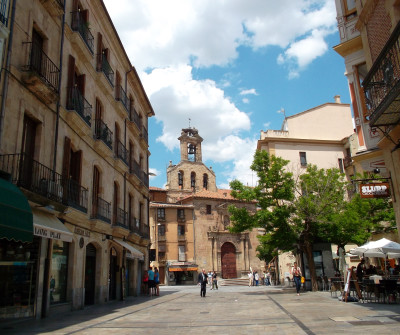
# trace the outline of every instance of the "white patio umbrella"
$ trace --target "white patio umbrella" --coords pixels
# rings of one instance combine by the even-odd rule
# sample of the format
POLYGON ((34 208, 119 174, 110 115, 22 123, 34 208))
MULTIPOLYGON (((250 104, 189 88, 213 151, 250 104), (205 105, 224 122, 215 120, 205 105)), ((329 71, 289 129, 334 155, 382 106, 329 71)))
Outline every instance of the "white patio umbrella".
MULTIPOLYGON (((375 241, 371 241, 363 245, 356 248, 350 250, 351 254, 360 256, 365 257, 374 257, 387 258, 387 257, 394 258, 400 258, 400 244, 396 242, 391 241, 385 238, 375 241)), ((385 262, 385 274, 386 272, 386 260, 385 262)))

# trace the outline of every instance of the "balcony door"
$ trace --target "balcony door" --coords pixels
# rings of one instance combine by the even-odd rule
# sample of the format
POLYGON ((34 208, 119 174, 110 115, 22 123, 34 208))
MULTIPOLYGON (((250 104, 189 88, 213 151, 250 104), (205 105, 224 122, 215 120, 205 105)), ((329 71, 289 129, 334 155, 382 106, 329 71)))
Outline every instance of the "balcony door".
POLYGON ((35 147, 37 127, 38 123, 34 120, 26 115, 24 117, 23 130, 23 134, 21 150, 21 154, 19 168, 20 177, 19 178, 19 183, 26 188, 30 190, 33 176, 33 161, 35 153, 35 147))
POLYGON ((38 75, 42 75, 42 57, 43 43, 43 39, 41 35, 35 30, 33 30, 32 35, 32 42, 31 57, 30 61, 31 69, 32 70, 36 71, 38 75))

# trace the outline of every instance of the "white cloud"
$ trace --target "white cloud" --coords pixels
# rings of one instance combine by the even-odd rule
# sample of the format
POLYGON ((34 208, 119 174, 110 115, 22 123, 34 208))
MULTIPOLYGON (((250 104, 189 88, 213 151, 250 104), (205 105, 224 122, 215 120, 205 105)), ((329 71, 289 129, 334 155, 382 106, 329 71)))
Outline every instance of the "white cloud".
POLYGON ((240 95, 258 95, 258 92, 257 94, 256 89, 252 88, 253 89, 242 90, 240 93, 240 95))
POLYGON ((143 73, 141 77, 154 109, 156 112, 158 122, 161 122, 163 126, 163 131, 157 140, 163 143, 167 148, 171 150, 178 147, 179 143, 176 139, 180 135, 181 129, 189 125, 189 117, 191 120, 191 126, 199 129, 202 137, 206 139, 206 143, 214 143, 231 134, 236 134, 250 129, 250 120, 248 115, 241 111, 224 95, 224 91, 217 87, 215 82, 211 80, 193 80, 191 73, 192 67, 185 64, 174 68, 155 69, 149 74, 143 73))

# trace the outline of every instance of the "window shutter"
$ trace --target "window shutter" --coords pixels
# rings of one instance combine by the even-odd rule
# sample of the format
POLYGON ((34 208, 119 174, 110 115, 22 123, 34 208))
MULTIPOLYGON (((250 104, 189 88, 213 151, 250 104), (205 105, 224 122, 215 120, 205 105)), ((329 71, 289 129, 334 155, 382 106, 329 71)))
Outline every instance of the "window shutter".
POLYGON ((99 31, 97 39, 97 71, 101 71, 102 69, 102 51, 103 47, 102 40, 102 35, 99 31))
POLYGON ((72 91, 74 87, 74 83, 75 63, 75 59, 73 56, 69 55, 68 65, 67 92, 67 106, 71 105, 70 104, 73 92, 72 91))
POLYGON ((65 137, 64 144, 64 149, 63 164, 62 173, 63 179, 64 179, 68 180, 70 175, 70 170, 71 150, 71 140, 67 137, 65 137))

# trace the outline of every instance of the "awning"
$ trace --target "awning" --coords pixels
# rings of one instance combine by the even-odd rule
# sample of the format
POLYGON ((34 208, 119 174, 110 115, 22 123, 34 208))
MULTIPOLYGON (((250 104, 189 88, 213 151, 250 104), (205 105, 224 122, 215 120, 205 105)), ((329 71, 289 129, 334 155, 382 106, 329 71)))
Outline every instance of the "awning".
POLYGON ((140 251, 138 250, 128 243, 118 238, 115 238, 112 240, 119 244, 123 247, 127 249, 130 253, 132 258, 136 258, 140 260, 144 260, 144 254, 140 251))
POLYGON ((33 225, 32 212, 27 199, 17 186, 1 178, 0 179, 0 238, 5 238, 12 240, 26 242, 31 242, 33 238, 33 225))
POLYGON ((66 242, 72 242, 73 233, 65 227, 65 226, 58 218, 51 214, 35 209, 32 210, 33 215, 34 235, 46 238, 65 241, 66 242))
POLYGON ((198 267, 175 267, 173 268, 169 268, 168 271, 171 272, 188 271, 197 271, 198 269, 198 267))

